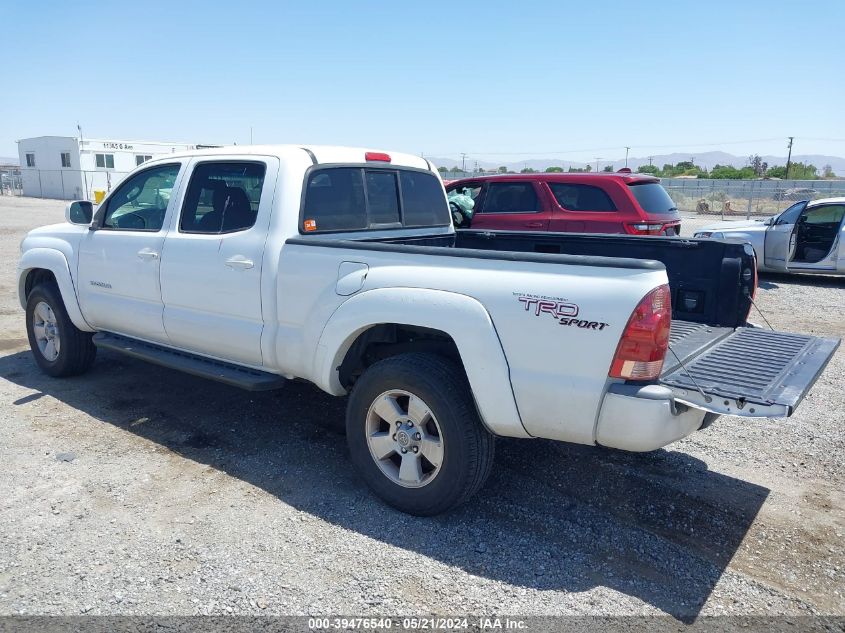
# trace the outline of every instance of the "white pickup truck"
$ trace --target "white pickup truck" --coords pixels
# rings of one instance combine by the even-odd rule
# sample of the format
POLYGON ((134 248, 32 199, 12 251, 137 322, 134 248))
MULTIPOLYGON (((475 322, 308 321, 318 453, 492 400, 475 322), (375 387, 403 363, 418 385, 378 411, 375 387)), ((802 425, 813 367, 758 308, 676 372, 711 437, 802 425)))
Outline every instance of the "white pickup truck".
POLYGON ((341 147, 257 146, 196 151, 145 162, 117 186, 95 211, 88 201, 68 204, 65 223, 32 230, 23 241, 19 266, 19 295, 35 360, 46 373, 58 377, 79 374, 91 367, 98 346, 248 389, 273 389, 293 378, 306 379, 336 397, 349 395, 345 427, 352 461, 376 494, 402 511, 429 516, 457 506, 481 487, 493 463, 494 437, 543 438, 637 451, 654 450, 707 425, 721 413, 753 417, 790 415, 823 369, 840 341, 747 327, 746 320, 757 283, 751 246, 710 240, 545 233, 454 231, 441 179, 425 158, 341 147))

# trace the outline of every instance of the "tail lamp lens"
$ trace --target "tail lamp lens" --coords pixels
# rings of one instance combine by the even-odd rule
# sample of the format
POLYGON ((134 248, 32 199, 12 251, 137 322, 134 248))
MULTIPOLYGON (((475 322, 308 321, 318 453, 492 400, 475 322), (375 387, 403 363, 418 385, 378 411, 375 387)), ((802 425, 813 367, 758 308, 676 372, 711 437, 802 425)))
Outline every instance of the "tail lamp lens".
POLYGON ((634 223, 632 224, 627 224, 626 227, 629 234, 640 235, 659 235, 663 232, 665 224, 659 223, 634 223))
POLYGON ((668 347, 671 322, 671 297, 668 285, 661 285, 650 292, 639 302, 629 319, 617 348, 609 373, 610 377, 632 380, 652 380, 659 377, 668 347))

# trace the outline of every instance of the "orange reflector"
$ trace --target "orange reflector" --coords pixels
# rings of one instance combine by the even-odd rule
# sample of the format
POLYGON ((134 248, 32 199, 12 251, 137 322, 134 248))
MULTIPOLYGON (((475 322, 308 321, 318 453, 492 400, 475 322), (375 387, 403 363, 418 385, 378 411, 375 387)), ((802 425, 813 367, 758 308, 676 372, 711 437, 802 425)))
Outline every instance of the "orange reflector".
POLYGON ((317 226, 316 221, 312 219, 308 219, 303 222, 304 229, 306 232, 317 231, 317 226))

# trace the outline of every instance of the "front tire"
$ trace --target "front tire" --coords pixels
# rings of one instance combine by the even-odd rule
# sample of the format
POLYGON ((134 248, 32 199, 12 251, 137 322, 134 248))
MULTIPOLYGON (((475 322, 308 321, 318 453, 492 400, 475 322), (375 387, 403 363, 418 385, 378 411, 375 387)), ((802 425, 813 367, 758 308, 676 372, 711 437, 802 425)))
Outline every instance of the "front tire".
POLYGON ((494 453, 494 438, 482 425, 472 398, 469 385, 461 369, 447 359, 432 354, 412 353, 388 358, 371 366, 357 381, 348 402, 347 413, 347 438, 352 462, 371 489, 388 504, 404 512, 419 516, 431 516, 447 511, 465 502, 481 488, 490 472, 494 453))
POLYGON ((94 361, 96 354, 96 348, 92 341, 92 333, 84 332, 76 328, 67 313, 58 288, 54 283, 44 283, 34 287, 28 296, 26 309, 27 331, 30 346, 36 362, 43 372, 54 377, 64 377, 78 375, 88 370, 94 361))

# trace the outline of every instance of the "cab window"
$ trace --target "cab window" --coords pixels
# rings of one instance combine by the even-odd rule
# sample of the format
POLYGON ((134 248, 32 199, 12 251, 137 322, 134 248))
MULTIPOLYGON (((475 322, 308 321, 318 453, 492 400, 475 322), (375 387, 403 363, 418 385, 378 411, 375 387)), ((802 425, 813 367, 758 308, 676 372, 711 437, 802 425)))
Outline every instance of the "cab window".
POLYGON ((255 225, 267 166, 263 163, 253 162, 228 161, 199 163, 194 170, 185 197, 180 222, 180 231, 187 233, 219 234, 246 230, 255 225))
POLYGON ((108 199, 103 217, 102 228, 120 230, 158 231, 162 228, 165 215, 171 196, 176 178, 180 169, 180 164, 168 164, 154 167, 136 174, 120 185, 108 199))
POLYGON ((303 204, 300 231, 304 233, 412 227, 445 226, 449 224, 449 210, 440 180, 430 172, 408 169, 376 169, 353 167, 327 167, 312 171, 308 176, 303 204))

